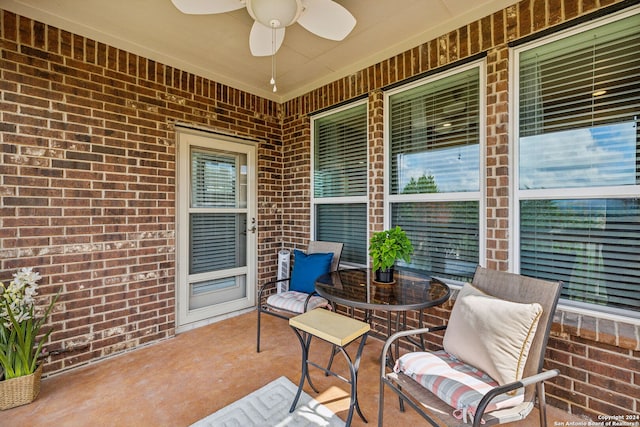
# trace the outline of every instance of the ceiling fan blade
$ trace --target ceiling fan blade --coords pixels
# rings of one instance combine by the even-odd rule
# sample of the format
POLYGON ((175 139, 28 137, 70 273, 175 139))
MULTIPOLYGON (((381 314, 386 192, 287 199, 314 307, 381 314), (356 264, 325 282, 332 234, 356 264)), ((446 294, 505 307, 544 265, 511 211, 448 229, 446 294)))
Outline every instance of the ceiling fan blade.
POLYGON ((285 34, 285 27, 275 29, 275 51, 272 45, 273 29, 255 21, 251 29, 249 41, 251 52, 253 56, 269 56, 276 52, 282 44, 285 34))
POLYGON ((321 37, 338 41, 343 40, 352 30, 356 24, 356 20, 350 12, 345 8, 332 0, 307 0, 303 2, 304 10, 299 17, 297 22, 309 31, 321 37))
POLYGON ((244 2, 240 0, 172 0, 175 7, 185 14, 213 14, 229 12, 240 9, 245 7, 244 2))

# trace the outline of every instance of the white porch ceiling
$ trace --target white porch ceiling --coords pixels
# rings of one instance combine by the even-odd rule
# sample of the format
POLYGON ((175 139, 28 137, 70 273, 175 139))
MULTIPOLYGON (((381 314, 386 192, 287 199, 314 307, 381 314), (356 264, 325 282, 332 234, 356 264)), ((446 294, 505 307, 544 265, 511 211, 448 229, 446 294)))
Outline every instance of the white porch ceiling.
POLYGON ((514 4, 514 0, 337 0, 357 18, 357 24, 351 34, 341 42, 327 40, 313 35, 297 24, 287 27, 284 42, 276 56, 278 92, 273 93, 269 84, 271 73, 271 57, 254 57, 250 54, 248 40, 253 21, 245 9, 214 15, 186 15, 177 10, 170 0, 0 0, 1 8, 128 51, 151 59, 278 102, 283 102, 419 45, 454 29, 514 4))

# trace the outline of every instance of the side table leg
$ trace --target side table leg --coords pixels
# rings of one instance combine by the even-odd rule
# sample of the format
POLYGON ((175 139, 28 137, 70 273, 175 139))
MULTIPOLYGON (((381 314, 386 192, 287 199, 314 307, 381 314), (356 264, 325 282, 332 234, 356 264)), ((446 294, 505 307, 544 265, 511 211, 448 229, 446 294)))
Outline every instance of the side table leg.
MULTIPOLYGON (((330 371, 332 366, 332 365, 335 355, 338 351, 335 344, 333 344, 332 347, 331 355, 329 359, 329 361, 327 365, 326 371, 330 371)), ((325 376, 329 376, 329 372, 325 372, 325 376)))
MULTIPOLYGON (((305 360, 308 360, 312 335, 305 332, 302 336, 306 338, 306 353, 305 360)), ((305 363, 306 369, 306 379, 311 388, 315 393, 319 393, 318 389, 315 387, 311 379, 308 367, 308 363, 309 362, 305 363)))
POLYGON ((361 411, 359 404, 357 392, 357 381, 359 366, 361 359, 362 351, 364 347, 367 336, 365 333, 362 338, 356 354, 355 362, 353 364, 344 347, 337 346, 346 359, 349 367, 351 376, 350 387, 350 391, 351 395, 350 400, 350 405, 345 425, 348 427, 351 425, 354 407, 362 420, 366 423, 368 422, 361 411))
POLYGON ((307 363, 308 355, 308 348, 310 344, 311 338, 310 333, 307 338, 306 342, 301 333, 296 328, 292 327, 293 330, 298 338, 301 345, 302 353, 302 360, 301 375, 299 384, 298 389, 292 404, 289 411, 291 414, 295 409, 302 392, 305 380, 308 379, 308 367, 307 363))

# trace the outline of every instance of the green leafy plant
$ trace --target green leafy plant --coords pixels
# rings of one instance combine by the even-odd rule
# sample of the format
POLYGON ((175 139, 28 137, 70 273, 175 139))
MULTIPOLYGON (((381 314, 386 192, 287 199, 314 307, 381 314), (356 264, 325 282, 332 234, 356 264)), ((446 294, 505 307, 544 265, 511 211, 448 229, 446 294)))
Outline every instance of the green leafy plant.
POLYGON ((372 266, 374 271, 381 270, 386 270, 394 266, 396 260, 402 260, 409 264, 410 257, 413 252, 413 247, 411 242, 404 231, 399 225, 394 228, 374 233, 370 239, 369 246, 369 254, 372 258, 372 266))
POLYGON ((0 282, 0 365, 4 372, 4 380, 31 374, 37 369, 37 360, 43 346, 52 331, 50 330, 41 336, 39 336, 41 328, 46 321, 60 293, 56 294, 43 311, 36 306, 37 282, 41 277, 39 273, 35 272, 30 268, 23 268, 13 275, 14 279, 6 286, 0 282))

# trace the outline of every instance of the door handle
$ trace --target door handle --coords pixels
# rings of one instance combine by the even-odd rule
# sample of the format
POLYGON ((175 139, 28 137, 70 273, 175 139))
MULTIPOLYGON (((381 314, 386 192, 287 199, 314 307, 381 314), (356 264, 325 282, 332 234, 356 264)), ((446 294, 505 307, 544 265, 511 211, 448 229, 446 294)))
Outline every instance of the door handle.
POLYGON ((254 234, 256 233, 257 228, 256 223, 256 219, 254 218, 252 218, 251 223, 251 227, 247 230, 254 234))

